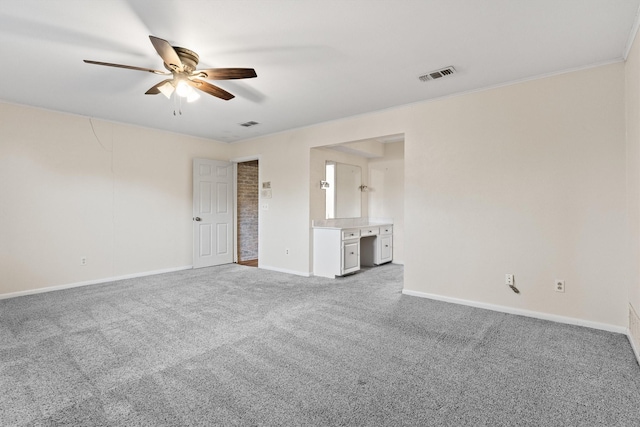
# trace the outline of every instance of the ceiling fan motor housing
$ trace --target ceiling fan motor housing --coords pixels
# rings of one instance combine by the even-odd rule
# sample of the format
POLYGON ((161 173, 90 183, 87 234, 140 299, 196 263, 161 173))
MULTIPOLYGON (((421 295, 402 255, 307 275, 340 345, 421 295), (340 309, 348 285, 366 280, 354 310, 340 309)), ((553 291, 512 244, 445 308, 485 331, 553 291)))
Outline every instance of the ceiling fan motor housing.
POLYGON ((183 64, 185 70, 189 73, 193 72, 196 68, 198 64, 199 60, 199 56, 194 51, 181 47, 173 46, 173 47, 183 64))

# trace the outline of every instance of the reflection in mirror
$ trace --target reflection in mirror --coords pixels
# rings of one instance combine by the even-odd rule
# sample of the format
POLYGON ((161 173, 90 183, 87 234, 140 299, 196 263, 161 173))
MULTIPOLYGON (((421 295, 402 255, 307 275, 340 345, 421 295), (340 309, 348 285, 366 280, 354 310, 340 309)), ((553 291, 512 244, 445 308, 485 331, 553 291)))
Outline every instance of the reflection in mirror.
POLYGON ((339 218, 359 218, 361 215, 361 168, 358 166, 339 163, 332 161, 326 161, 325 180, 329 183, 329 187, 326 192, 326 219, 339 218))

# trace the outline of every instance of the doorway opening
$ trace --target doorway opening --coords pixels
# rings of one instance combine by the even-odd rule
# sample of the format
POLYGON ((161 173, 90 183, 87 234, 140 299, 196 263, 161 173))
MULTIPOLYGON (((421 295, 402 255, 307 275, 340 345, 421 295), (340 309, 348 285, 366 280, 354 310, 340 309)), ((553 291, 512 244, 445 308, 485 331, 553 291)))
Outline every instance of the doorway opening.
POLYGON ((237 209, 237 260, 238 264, 258 267, 258 246, 259 200, 259 161, 256 160, 237 163, 237 199, 236 203, 237 209))

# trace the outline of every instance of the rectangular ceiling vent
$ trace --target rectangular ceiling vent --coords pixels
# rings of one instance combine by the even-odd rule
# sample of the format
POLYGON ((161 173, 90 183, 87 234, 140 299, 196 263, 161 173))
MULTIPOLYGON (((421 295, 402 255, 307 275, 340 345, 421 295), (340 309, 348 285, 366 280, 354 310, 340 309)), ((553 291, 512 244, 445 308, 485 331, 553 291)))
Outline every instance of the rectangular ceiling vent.
POLYGON ((419 76, 419 80, 424 82, 434 80, 454 74, 456 72, 454 66, 450 66, 445 68, 427 73, 423 75, 419 76))
POLYGON ((249 127, 254 126, 259 124, 258 122, 252 121, 246 121, 248 122, 240 123, 240 126, 247 127, 249 127))

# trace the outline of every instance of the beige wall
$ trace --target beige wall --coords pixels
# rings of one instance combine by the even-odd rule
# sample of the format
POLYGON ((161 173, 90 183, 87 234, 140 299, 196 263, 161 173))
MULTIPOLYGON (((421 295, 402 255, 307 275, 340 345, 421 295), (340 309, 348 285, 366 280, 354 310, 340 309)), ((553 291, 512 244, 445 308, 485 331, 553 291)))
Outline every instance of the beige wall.
MULTIPOLYGON (((405 133, 405 252, 405 289, 426 294, 461 299, 624 327, 627 323, 625 201, 624 63, 615 64, 390 110, 305 128, 235 144, 239 155, 262 154, 261 159, 273 159, 277 166, 269 169, 274 182, 287 184, 291 195, 271 202, 279 207, 277 216, 272 209, 261 221, 262 230, 286 235, 287 243, 261 233, 261 253, 280 253, 284 243, 305 254, 286 266, 289 271, 310 271, 308 225, 299 218, 309 218, 309 148, 400 133, 405 133), (504 283, 504 274, 513 273, 522 294, 516 296, 504 283), (554 279, 565 279, 567 291, 563 294, 554 292, 554 279), (286 155, 287 165, 281 160, 286 155)), ((280 256, 272 265, 276 266, 284 257, 280 256)))
POLYGON ((260 181, 271 183, 272 199, 261 199, 260 203, 261 207, 259 216, 259 267, 301 275, 310 275, 309 251, 309 175, 310 155, 308 146, 299 143, 292 134, 279 134, 252 141, 231 145, 233 152, 232 158, 258 157, 260 165, 260 181), (267 210, 261 208, 265 204, 269 205, 267 210), (289 255, 285 254, 285 249, 289 249, 289 255))
POLYGON ((0 103, 0 249, 0 295, 48 287, 183 267, 192 265, 192 157, 228 158, 229 145, 180 135, 138 128, 33 108, 0 103), (87 266, 80 266, 80 257, 87 257, 87 266))
POLYGON ((600 67, 298 129, 230 145, 94 120, 96 132, 105 148, 96 141, 87 118, 1 104, 0 151, 0 233, 3 279, 1 293, 191 265, 191 161, 192 157, 229 158, 259 156, 261 182, 271 181, 273 198, 260 201, 270 206, 260 212, 260 266, 302 275, 311 273, 310 222, 312 218, 310 181, 311 148, 404 133, 404 228, 405 289, 412 291, 576 318, 611 325, 627 327, 629 266, 626 213, 625 138, 624 63, 600 67), (504 273, 514 273, 521 295, 515 295, 504 284, 504 273), (553 291, 553 279, 565 279, 567 290, 563 295, 553 291), (88 256, 89 266, 79 267, 79 256, 88 256))
POLYGON ((405 286, 408 290, 626 327, 625 149, 624 141, 624 63, 616 64, 570 73, 415 106, 413 110, 417 121, 423 122, 405 133, 406 183, 405 224, 407 228, 405 286), (505 273, 513 273, 521 294, 515 295, 504 283, 505 273), (566 293, 554 292, 554 279, 566 280, 566 293))
POLYGON ((630 264, 628 284, 629 306, 629 323, 631 335, 637 352, 640 348, 640 320, 637 315, 640 311, 640 181, 640 41, 637 35, 629 54, 625 65, 626 101, 626 124, 627 138, 626 142, 627 194, 627 205, 629 233, 629 255, 630 264))

